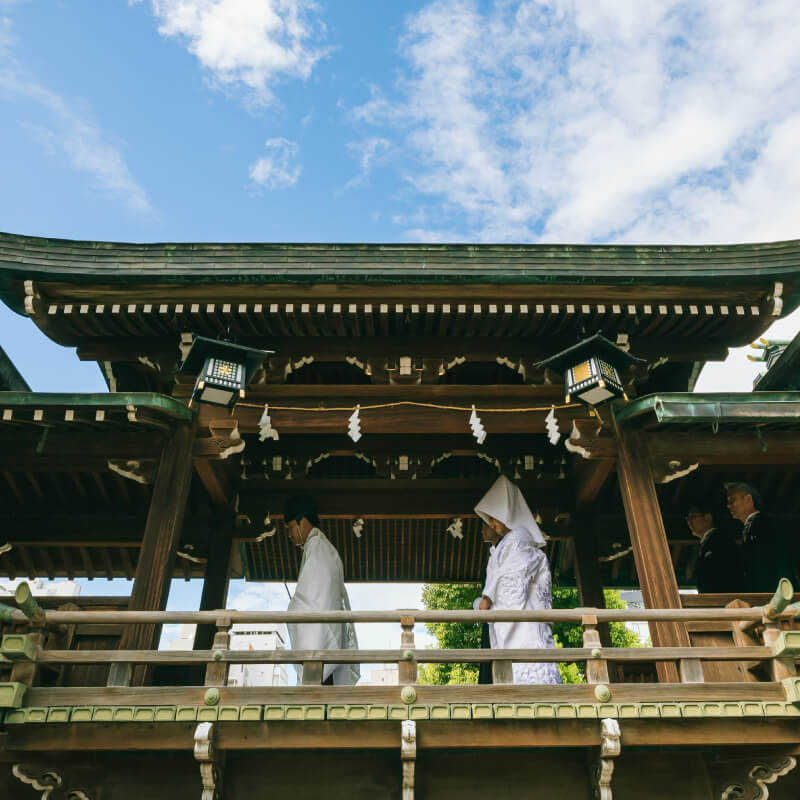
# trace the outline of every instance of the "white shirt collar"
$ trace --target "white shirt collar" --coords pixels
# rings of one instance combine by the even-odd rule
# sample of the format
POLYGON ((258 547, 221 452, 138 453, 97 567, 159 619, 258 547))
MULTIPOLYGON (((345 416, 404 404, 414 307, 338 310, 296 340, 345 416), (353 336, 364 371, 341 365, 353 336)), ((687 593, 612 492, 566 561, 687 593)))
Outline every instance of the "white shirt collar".
POLYGON ((715 529, 713 526, 712 528, 708 529, 703 535, 701 539, 701 544, 705 542, 710 535, 715 529))

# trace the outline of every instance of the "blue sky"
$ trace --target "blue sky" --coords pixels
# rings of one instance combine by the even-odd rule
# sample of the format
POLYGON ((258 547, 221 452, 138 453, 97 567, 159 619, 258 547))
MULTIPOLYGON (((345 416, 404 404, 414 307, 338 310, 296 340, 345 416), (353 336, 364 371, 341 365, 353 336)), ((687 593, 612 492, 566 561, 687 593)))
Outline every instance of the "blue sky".
POLYGON ((0 0, 0 150, 3 162, 0 216, 3 230, 72 238, 132 240, 501 241, 713 241, 795 237, 800 169, 794 148, 800 134, 800 23, 794 0, 725 3, 613 0, 375 2, 351 0, 104 0, 0 0))
MULTIPOLYGON (((0 0, 0 231, 58 237, 131 241, 520 241, 696 243, 797 239, 800 214, 800 19, 796 1, 551 0, 437 0, 428 1, 325 0, 0 0)), ((51 345, 27 321, 0 307, 0 341, 36 390, 103 390, 98 369, 51 345)), ((737 353, 730 365, 706 372, 704 388, 747 388, 754 372, 737 353)), ((798 316, 781 322, 778 335, 790 336, 800 325, 798 316)))

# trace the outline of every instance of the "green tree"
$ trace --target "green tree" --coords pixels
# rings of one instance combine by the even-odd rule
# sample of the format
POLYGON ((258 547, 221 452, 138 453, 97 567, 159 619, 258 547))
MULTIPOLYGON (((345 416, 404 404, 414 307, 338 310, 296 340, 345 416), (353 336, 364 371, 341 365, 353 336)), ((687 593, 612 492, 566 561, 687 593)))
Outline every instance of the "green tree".
MULTIPOLYGON (((422 600, 426 609, 469 609, 483 587, 479 584, 428 584, 423 587, 422 600)), ((430 623, 425 626, 435 638, 440 649, 478 649, 481 644, 481 625, 477 623, 430 623)), ((420 666, 419 681, 426 684, 453 684, 478 683, 478 665, 473 663, 461 664, 431 664, 420 666)), ((582 647, 582 628, 579 624, 555 623, 552 627, 557 647, 582 647)), ((623 622, 610 623, 612 645, 616 647, 631 647, 642 646, 638 635, 624 626, 623 622)), ((559 670, 565 683, 581 683, 585 681, 584 673, 585 665, 581 663, 559 663, 559 670)), ((553 593, 553 608, 574 608, 578 606, 577 589, 555 589, 553 593)), ((605 601, 608 608, 626 608, 625 604, 617 590, 605 590, 605 601)))

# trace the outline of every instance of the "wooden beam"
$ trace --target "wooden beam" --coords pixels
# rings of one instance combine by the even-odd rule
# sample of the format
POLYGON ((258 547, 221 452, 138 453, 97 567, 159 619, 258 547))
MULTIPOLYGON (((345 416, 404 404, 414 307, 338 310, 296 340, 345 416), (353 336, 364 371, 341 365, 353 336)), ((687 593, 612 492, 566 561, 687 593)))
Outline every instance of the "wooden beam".
POLYGON ((755 429, 748 433, 726 432, 721 427, 720 434, 693 432, 672 432, 663 429, 646 433, 648 449, 652 459, 668 460, 679 458, 683 462, 695 462, 706 465, 738 466, 743 465, 797 465, 800 461, 800 431, 762 431, 764 446, 763 450, 755 429))
POLYGON ((605 458, 589 461, 582 459, 576 460, 574 469, 575 507, 578 512, 585 513, 589 511, 597 496, 605 484, 609 476, 613 472, 615 465, 614 459, 605 458))
MULTIPOLYGON (((525 434, 492 434, 480 446, 468 430, 449 435, 429 434, 423 437, 409 437, 403 434, 372 434, 356 443, 342 436, 341 432, 312 435, 281 432, 279 442, 268 441, 263 443, 255 441, 248 441, 245 456, 257 461, 266 456, 280 455, 284 457, 290 456, 304 462, 325 452, 335 455, 352 455, 359 453, 376 456, 395 454, 433 458, 438 457, 447 452, 476 456, 479 452, 497 458, 512 457, 516 458, 522 455, 553 456, 554 449, 541 434, 529 431, 525 434)), ((217 453, 219 449, 210 438, 197 438, 193 452, 196 458, 207 458, 217 453)))
MULTIPOLYGON (((238 343, 246 346, 272 350, 280 356, 300 357, 313 354, 318 361, 344 361, 346 356, 357 355, 362 358, 398 357, 402 355, 429 358, 463 356, 469 361, 493 362, 498 355, 517 360, 536 361, 574 344, 573 338, 566 336, 530 337, 419 335, 402 336, 372 335, 360 337, 342 336, 295 335, 291 336, 239 336, 238 343)), ((83 338, 76 342, 80 360, 138 362, 139 357, 174 359, 173 337, 142 336, 117 339, 83 338)), ((638 357, 655 359, 667 356, 671 361, 722 360, 727 356, 727 345, 713 340, 674 336, 637 336, 632 335, 632 350, 638 357)))
MULTIPOLYGON (((178 543, 192 476, 192 449, 194 430, 188 426, 179 427, 165 445, 158 468, 129 605, 129 610, 165 610, 176 550, 178 543)), ((160 625, 127 626, 120 643, 120 649, 151 649, 157 646, 160 633, 160 625)), ((120 665, 111 669, 108 682, 112 685, 128 685, 132 679, 130 665, 120 665)), ((146 671, 140 669, 137 673, 135 683, 144 683, 146 671)))
MULTIPOLYGON (((257 433, 264 403, 269 403, 273 427, 281 433, 325 434, 347 432, 347 420, 356 404, 361 404, 362 429, 371 433, 406 435, 415 431, 434 434, 453 433, 462 435, 469 432, 467 421, 473 404, 480 409, 492 408, 503 409, 534 408, 542 411, 523 413, 508 411, 481 411, 488 433, 529 433, 543 429, 543 420, 553 404, 563 404, 564 396, 561 387, 546 385, 399 385, 305 384, 275 385, 260 384, 250 388, 245 401, 235 407, 233 416, 238 422, 240 434, 257 433), (449 407, 456 406, 459 410, 435 409, 421 403, 449 407), (371 410, 367 406, 376 405, 402 404, 371 410), (339 412, 324 409, 343 408, 339 412)), ((198 408, 200 430, 210 429, 218 421, 232 419, 213 406, 201 404, 198 408)), ((578 403, 559 411, 559 417, 568 423, 574 418, 588 418, 588 410, 578 403)), ((176 384, 175 396, 189 398, 192 386, 176 384)))
POLYGON ((0 463, 19 470, 31 469, 37 471, 56 469, 60 463, 62 471, 68 471, 83 463, 94 465, 103 464, 109 459, 116 458, 139 459, 149 457, 157 457, 163 444, 163 435, 149 431, 129 433, 112 430, 106 432, 100 427, 92 430, 84 429, 67 431, 55 428, 50 431, 43 452, 37 454, 36 447, 41 435, 40 431, 26 430, 0 430, 0 463))
MULTIPOLYGON (((146 526, 147 518, 142 514, 116 514, 109 512, 93 514, 85 513, 49 513, 45 510, 26 510, 22 512, 13 511, 3 518, 3 541, 7 540, 14 544, 41 546, 60 544, 75 546, 79 544, 110 547, 141 542, 146 526)), ((207 536, 214 527, 214 516, 207 514, 195 516, 185 516, 183 523, 181 540, 195 542, 207 536)))
POLYGON ((228 464, 219 459, 215 460, 201 457, 194 457, 194 468, 200 480, 208 493, 210 500, 214 506, 228 506, 232 501, 232 486, 230 478, 230 468, 228 464))
MULTIPOLYGON (((125 723, 83 722, 52 725, 8 725, 6 750, 0 753, 0 762, 20 761, 23 753, 74 753, 76 758, 97 752, 120 751, 190 751, 196 722, 125 723)), ((800 755, 796 737, 796 722, 791 719, 625 719, 626 747, 731 747, 727 758, 757 760, 800 755)), ((315 749, 397 749, 399 724, 390 720, 307 720, 300 723, 292 721, 255 721, 219 722, 215 744, 218 749, 239 751, 315 749)), ((601 729, 597 719, 554 719, 504 720, 499 724, 493 720, 428 720, 418 728, 420 744, 426 748, 464 748, 598 747, 601 729)), ((717 758, 725 754, 716 750, 717 758)))
MULTIPOLYGON (((247 480, 247 485, 240 485, 240 511, 249 514, 254 521, 259 513, 263 516, 267 510, 279 516, 285 500, 292 495, 307 492, 314 494, 323 515, 428 517, 473 515, 475 505, 486 490, 487 480, 443 480, 439 479, 403 480, 371 479, 355 480, 264 480, 247 480)), ((572 492, 566 481, 543 480, 527 482, 523 490, 530 504, 546 516, 554 510, 561 512, 570 510, 572 506, 572 492)))
MULTIPOLYGON (((646 440, 641 433, 627 431, 620 427, 614 417, 613 423, 617 446, 617 473, 637 571, 645 605, 649 608, 681 608, 681 603, 660 508, 654 486, 646 440)), ((654 646, 690 646, 690 640, 684 625, 677 623, 653 623, 649 626, 654 646)), ((658 665, 659 681, 678 682, 679 676, 673 664, 658 665)))

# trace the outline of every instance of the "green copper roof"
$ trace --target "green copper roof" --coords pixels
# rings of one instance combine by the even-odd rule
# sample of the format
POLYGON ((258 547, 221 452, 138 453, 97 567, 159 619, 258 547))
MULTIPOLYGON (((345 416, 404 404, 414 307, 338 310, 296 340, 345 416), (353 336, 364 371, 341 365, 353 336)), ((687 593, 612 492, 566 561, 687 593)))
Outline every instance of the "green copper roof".
POLYGON ((30 391, 30 388, 2 347, 0 347, 0 391, 16 391, 23 392, 30 391))
POLYGON ((644 422, 667 424, 697 424, 712 425, 724 422, 739 424, 795 423, 800 421, 800 392, 759 392, 748 393, 683 393, 653 394, 638 398, 615 409, 615 415, 621 423, 638 419, 644 422))
POLYGON ((593 283, 635 284, 748 283, 767 280, 789 280, 800 274, 800 240, 774 243, 696 246, 583 245, 533 244, 508 245, 486 244, 384 244, 180 243, 140 244, 61 240, 0 233, 0 293, 9 280, 23 278, 44 281, 181 283, 190 281, 225 282, 341 282, 410 283, 468 282, 593 283))
POLYGON ((170 420, 178 422, 190 422, 194 416, 194 411, 185 404, 169 396, 146 392, 92 393, 71 394, 67 393, 45 393, 14 391, 0 392, 0 408, 21 410, 28 409, 66 408, 97 409, 118 409, 124 411, 135 409, 152 411, 170 420))

